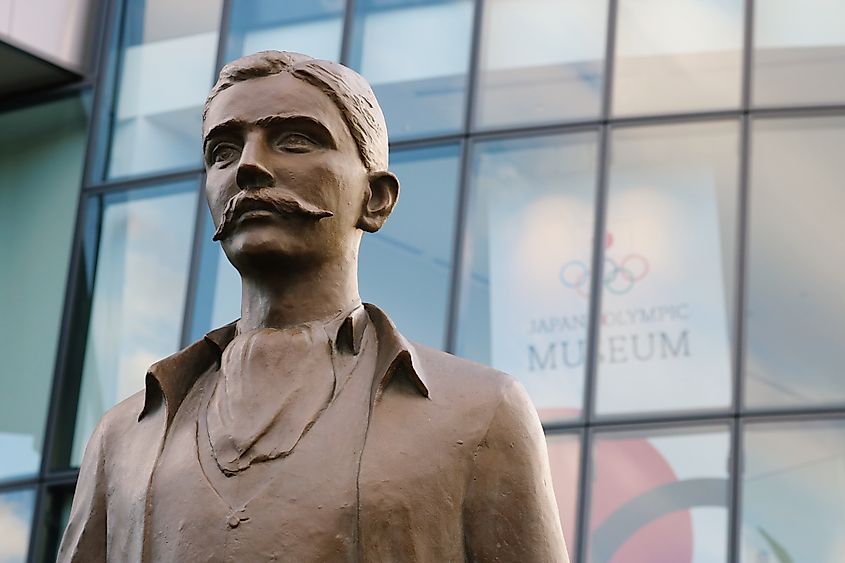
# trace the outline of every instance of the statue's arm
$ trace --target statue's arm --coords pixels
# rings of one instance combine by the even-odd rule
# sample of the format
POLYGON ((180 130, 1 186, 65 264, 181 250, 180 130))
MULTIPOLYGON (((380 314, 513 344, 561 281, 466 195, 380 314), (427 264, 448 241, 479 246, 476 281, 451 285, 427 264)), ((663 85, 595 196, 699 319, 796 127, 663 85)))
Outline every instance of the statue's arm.
POLYGON ((464 509, 465 531, 468 561, 484 562, 488 561, 534 563, 569 563, 553 490, 545 438, 535 410, 522 386, 512 381, 505 390, 485 435, 476 448, 474 472, 470 479, 464 509))
POLYGON ((105 461, 103 444, 104 440, 104 425, 102 420, 90 438, 83 457, 68 524, 65 530, 56 563, 94 563, 106 561, 106 490, 105 461))

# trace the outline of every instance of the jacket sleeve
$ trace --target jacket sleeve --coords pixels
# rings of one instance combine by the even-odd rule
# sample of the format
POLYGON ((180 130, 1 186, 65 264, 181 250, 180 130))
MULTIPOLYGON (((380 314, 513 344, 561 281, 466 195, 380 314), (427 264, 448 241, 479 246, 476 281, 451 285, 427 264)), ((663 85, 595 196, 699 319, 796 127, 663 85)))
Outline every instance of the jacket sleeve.
POLYGON ((476 448, 473 472, 470 478, 464 506, 464 520, 468 562, 569 563, 554 495, 545 440, 537 414, 521 384, 511 381, 505 388, 485 435, 476 448))
POLYGON ((105 472, 104 443, 104 421, 101 420, 88 442, 83 458, 77 483, 68 524, 65 530, 57 558, 57 563, 97 563, 106 561, 106 509, 106 494, 107 486, 105 472))

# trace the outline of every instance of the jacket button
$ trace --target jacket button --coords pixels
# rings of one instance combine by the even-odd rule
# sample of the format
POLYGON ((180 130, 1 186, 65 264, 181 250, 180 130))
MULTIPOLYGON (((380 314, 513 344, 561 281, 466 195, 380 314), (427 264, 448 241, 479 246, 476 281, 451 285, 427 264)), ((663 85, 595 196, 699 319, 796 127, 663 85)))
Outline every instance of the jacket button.
POLYGON ((239 525, 240 521, 240 520, 237 515, 232 514, 228 517, 227 522, 228 526, 231 528, 235 528, 239 525))

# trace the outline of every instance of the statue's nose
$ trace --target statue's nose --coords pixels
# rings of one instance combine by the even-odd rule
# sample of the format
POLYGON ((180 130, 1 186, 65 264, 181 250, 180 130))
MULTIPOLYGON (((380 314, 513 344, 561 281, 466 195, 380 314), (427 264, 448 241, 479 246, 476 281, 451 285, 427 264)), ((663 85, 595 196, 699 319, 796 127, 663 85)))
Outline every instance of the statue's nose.
POLYGON ((261 150, 256 143, 247 143, 243 150, 238 166, 236 181, 240 189, 254 189, 266 187, 272 187, 274 184, 274 179, 271 173, 262 162, 261 155, 261 150))
POLYGON ((236 180, 239 188, 244 189, 255 189, 273 186, 273 178, 269 171, 263 166, 257 163, 245 163, 239 165, 236 180))

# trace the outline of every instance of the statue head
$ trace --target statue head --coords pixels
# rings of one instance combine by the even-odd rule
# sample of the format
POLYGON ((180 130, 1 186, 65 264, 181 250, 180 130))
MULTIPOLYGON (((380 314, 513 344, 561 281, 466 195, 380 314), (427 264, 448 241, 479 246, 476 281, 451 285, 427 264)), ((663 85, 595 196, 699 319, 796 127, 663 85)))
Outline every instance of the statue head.
POLYGON ((361 233, 378 231, 389 215, 398 199, 399 185, 395 176, 388 171, 388 138, 383 114, 369 85, 361 76, 344 66, 297 53, 266 51, 241 58, 226 65, 207 99, 203 113, 203 156, 207 174, 206 195, 216 228, 215 240, 220 240, 229 259, 240 270, 272 266, 284 262, 356 261, 361 233))

